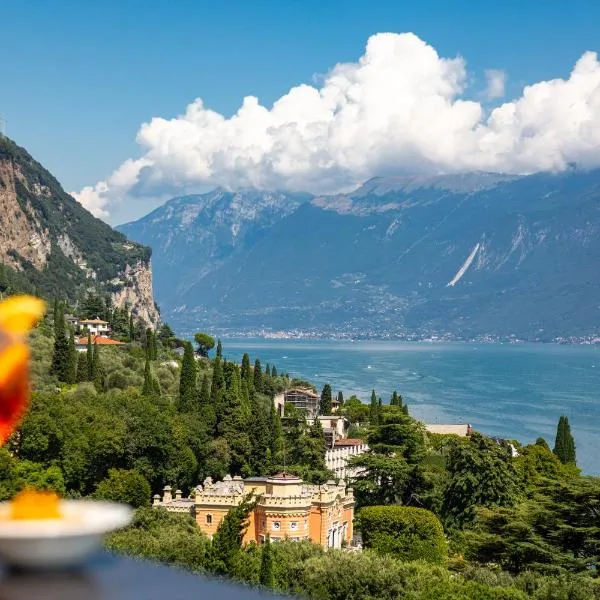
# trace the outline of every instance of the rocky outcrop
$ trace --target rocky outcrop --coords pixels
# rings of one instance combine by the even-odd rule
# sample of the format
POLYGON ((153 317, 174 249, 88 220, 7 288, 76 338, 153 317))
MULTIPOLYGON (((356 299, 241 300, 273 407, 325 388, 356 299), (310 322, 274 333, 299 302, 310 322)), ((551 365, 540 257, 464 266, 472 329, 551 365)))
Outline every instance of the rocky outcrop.
POLYGON ((127 265, 124 271, 119 277, 112 280, 111 284, 117 288, 111 295, 113 305, 117 307, 123 307, 126 305, 141 319, 149 326, 155 326, 159 320, 159 314, 154 301, 152 283, 152 271, 150 263, 140 261, 133 266, 127 265))
MULTIPOLYGON (((25 211, 19 203, 16 191, 16 182, 27 186, 19 167, 11 162, 0 161, 0 258, 8 264, 17 269, 21 269, 21 262, 15 255, 19 256, 28 261, 37 269, 41 269, 46 265, 51 249, 51 245, 48 230, 43 228, 39 221, 31 211, 25 211)), ((28 190, 34 193, 38 190, 28 190)))

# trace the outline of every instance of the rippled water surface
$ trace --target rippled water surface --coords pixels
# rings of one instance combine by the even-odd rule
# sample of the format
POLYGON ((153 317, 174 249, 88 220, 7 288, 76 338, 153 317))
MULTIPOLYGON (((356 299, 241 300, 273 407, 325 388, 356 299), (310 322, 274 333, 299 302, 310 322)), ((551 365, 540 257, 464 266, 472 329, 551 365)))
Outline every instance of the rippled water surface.
POLYGON ((386 402, 394 389, 402 394, 414 416, 428 422, 468 422, 483 433, 530 442, 541 434, 553 445, 557 420, 562 413, 568 415, 577 446, 578 463, 588 474, 600 474, 600 347, 586 346, 480 344, 309 341, 223 340, 224 353, 228 358, 239 360, 244 351, 292 375, 308 379, 320 387, 329 382, 335 391, 341 389, 346 397, 354 393, 367 402, 373 387, 386 402))

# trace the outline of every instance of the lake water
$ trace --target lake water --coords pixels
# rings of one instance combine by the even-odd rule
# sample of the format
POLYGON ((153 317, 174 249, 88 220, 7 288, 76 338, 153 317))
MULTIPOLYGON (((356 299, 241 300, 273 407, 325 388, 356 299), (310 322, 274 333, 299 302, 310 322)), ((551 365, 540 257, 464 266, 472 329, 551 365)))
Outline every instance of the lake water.
POLYGON ((578 464, 587 474, 600 474, 600 347, 533 344, 514 345, 502 344, 359 342, 284 340, 223 340, 224 355, 238 361, 245 350, 265 363, 274 364, 278 370, 311 381, 320 388, 330 382, 335 393, 341 389, 346 398, 353 394, 368 402, 373 387, 386 403, 394 389, 403 395, 413 416, 429 423, 450 423, 467 422, 485 434, 515 439, 528 444, 541 435, 553 446, 557 422, 561 414, 567 415, 576 441, 578 464))

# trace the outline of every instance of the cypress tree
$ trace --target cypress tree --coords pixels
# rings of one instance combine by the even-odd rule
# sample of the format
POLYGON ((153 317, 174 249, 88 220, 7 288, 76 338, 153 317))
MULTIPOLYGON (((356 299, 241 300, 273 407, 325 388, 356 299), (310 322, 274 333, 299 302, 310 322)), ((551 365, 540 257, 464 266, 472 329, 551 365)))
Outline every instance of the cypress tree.
POLYGON ((147 352, 145 363, 144 376, 144 380, 142 394, 147 397, 151 397, 153 393, 153 387, 152 376, 150 366, 150 358, 147 352))
POLYGON ((382 400, 380 396, 378 399, 378 406, 377 419, 377 423, 379 426, 382 422, 382 417, 383 413, 382 406, 382 400))
POLYGON ((157 361, 158 357, 158 351, 157 338, 156 334, 153 330, 152 332, 151 341, 151 360, 157 361))
POLYGON ((332 410, 332 390, 330 384, 325 384, 322 391, 320 399, 319 413, 322 415, 330 415, 332 410))
POLYGON ((274 588, 274 581, 273 560, 270 536, 268 533, 262 547, 259 580, 260 584, 268 588, 274 588))
POLYGON ((129 320, 129 339, 130 341, 134 341, 135 337, 135 331, 133 315, 134 314, 130 313, 129 320))
POLYGON ((377 425, 379 421, 378 412, 379 414, 379 405, 377 397, 374 390, 372 390, 370 405, 369 410, 369 419, 370 425, 377 425))
POLYGON ((183 412, 187 412, 193 409, 197 393, 196 386, 196 364, 193 347, 190 342, 184 342, 184 353, 183 357, 180 377, 179 400, 179 410, 183 412))
POLYGON ((69 338, 69 354, 68 377, 68 383, 73 384, 77 382, 78 354, 75 345, 74 333, 72 329, 70 329, 69 338))
POLYGON ((252 381, 252 372, 251 368, 249 355, 246 353, 243 354, 241 365, 241 378, 249 383, 252 381))
POLYGON ((275 366, 273 366, 271 371, 271 375, 274 379, 275 378, 278 376, 277 370, 275 366))
POLYGON ((219 399, 219 394, 224 387, 224 378, 221 357, 217 356, 214 361, 213 366, 213 375, 211 385, 211 390, 210 395, 212 404, 217 407, 219 399))
POLYGON ((576 452, 574 439, 571 433, 569 422, 567 416, 560 416, 558 424, 555 445, 553 452, 563 464, 576 464, 576 452))
POLYGON ((78 352, 77 372, 77 376, 76 380, 78 384, 89 380, 89 371, 86 352, 78 352))
POLYGON ((69 341, 66 335, 63 306, 59 304, 55 315, 54 330, 55 336, 52 360, 50 372, 57 376, 58 380, 69 384, 71 376, 71 359, 69 345, 69 341))
POLYGON ((399 406, 399 400, 398 396, 397 391, 394 391, 391 398, 390 403, 391 406, 399 406))
MULTIPOLYGON (((250 400, 251 416, 249 423, 249 429, 251 448, 250 464, 252 471, 255 475, 267 475, 269 466, 267 463, 267 453, 270 449, 270 423, 269 425, 270 413, 266 412, 265 407, 259 402, 256 394, 253 394, 250 400)), ((242 386, 246 386, 245 381, 242 386)))
POLYGON ((263 388, 262 381, 262 372, 260 360, 256 359, 254 367, 253 377, 253 381, 254 387, 257 392, 262 392, 263 388))
POLYGON ((344 399, 343 392, 340 390, 338 393, 337 397, 337 401, 338 401, 340 407, 342 407, 344 403, 344 399))
POLYGON ((95 341, 93 346, 92 369, 92 380, 97 390, 101 391, 103 384, 103 375, 102 366, 100 360, 99 348, 97 342, 95 341))
POLYGON ((270 417, 269 421, 270 429, 270 459, 273 463, 277 463, 282 449, 283 441, 283 435, 280 416, 278 414, 273 403, 271 403, 270 410, 270 417))
POLYGON ((201 418, 206 428, 207 433, 211 434, 214 433, 216 426, 216 412, 214 404, 211 401, 211 388, 208 374, 202 378, 201 384, 199 387, 199 399, 198 403, 200 411, 201 418))
POLYGON ((222 346, 220 338, 217 342, 216 355, 217 358, 222 358, 222 346))
POLYGON ((93 378, 93 350, 91 338, 91 335, 88 331, 88 337, 86 355, 88 368, 87 371, 87 380, 92 382, 93 378))

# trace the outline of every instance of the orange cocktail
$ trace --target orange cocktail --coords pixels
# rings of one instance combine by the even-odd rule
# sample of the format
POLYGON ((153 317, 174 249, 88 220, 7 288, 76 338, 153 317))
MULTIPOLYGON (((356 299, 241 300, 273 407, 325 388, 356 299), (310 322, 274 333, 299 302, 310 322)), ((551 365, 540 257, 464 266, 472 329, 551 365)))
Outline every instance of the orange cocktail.
POLYGON ((0 445, 4 444, 22 419, 28 407, 30 395, 29 376, 29 349, 27 343, 26 336, 31 329, 43 315, 45 308, 44 302, 38 298, 27 296, 13 296, 0 302, 0 445))

